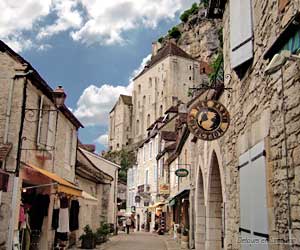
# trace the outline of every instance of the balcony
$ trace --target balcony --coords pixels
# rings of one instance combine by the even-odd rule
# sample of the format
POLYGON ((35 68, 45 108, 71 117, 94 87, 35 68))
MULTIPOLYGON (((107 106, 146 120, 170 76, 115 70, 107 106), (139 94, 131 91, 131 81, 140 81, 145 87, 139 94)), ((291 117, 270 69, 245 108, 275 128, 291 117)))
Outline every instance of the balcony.
POLYGON ((149 193, 150 191, 150 185, 148 184, 142 184, 144 185, 139 185, 138 188, 138 193, 140 194, 145 193, 149 193))

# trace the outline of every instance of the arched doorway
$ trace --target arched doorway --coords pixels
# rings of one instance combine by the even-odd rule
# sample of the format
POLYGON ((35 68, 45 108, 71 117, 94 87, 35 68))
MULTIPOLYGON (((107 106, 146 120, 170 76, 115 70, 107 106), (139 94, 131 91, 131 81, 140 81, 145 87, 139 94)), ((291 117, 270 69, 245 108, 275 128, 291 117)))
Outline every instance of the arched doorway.
POLYGON ((196 201, 195 200, 196 210, 196 215, 195 213, 196 218, 195 235, 195 246, 196 250, 203 250, 205 247, 205 235, 206 211, 204 199, 204 192, 203 177, 202 172, 200 166, 199 168, 199 172, 197 182, 197 188, 195 197, 196 201))
POLYGON ((222 205, 223 207, 222 187, 219 166, 217 156, 213 151, 211 162, 208 181, 208 194, 207 198, 206 221, 206 235, 205 250, 219 250, 223 249, 223 221, 222 216, 223 212, 222 205))

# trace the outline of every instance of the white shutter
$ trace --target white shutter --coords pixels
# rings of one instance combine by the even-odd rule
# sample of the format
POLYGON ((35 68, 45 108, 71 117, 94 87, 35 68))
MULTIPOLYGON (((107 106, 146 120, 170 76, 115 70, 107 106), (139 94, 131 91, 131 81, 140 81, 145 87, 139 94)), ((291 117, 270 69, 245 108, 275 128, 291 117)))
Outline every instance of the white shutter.
POLYGON ((253 57, 253 33, 252 10, 252 0, 230 0, 230 33, 231 55, 231 64, 232 68, 236 68, 253 57))
POLYGON ((253 216, 253 220, 252 222, 254 235, 255 233, 264 234, 268 235, 268 216, 267 199, 267 195, 266 184, 267 184, 265 163, 264 150, 264 143, 260 141, 260 143, 253 147, 250 151, 251 162, 251 166, 253 178, 255 185, 253 185, 252 190, 254 197, 252 211, 255 211, 255 216, 253 216))
MULTIPOLYGON (((258 239, 260 242, 268 236, 268 211, 267 206, 266 177, 266 173, 264 151, 264 142, 262 141, 245 153, 239 157, 240 184, 240 228, 242 240, 249 239, 258 239)), ((261 244, 257 245, 253 244, 241 244, 243 250, 257 249, 258 245, 260 250, 268 250, 268 244, 261 244)))
POLYGON ((55 124, 56 116, 59 114, 56 112, 53 111, 49 112, 49 114, 48 129, 47 140, 47 144, 48 148, 54 147, 55 128, 55 124))
POLYGON ((243 230, 250 230, 251 232, 251 204, 252 198, 251 189, 253 185, 250 167, 250 157, 249 152, 247 152, 240 156, 239 160, 240 178, 240 228, 243 230))
POLYGON ((38 113, 39 117, 38 122, 37 139, 37 143, 38 147, 40 145, 41 131, 43 119, 43 111, 42 113, 43 106, 43 102, 44 96, 42 96, 40 97, 39 106, 39 115, 38 113))

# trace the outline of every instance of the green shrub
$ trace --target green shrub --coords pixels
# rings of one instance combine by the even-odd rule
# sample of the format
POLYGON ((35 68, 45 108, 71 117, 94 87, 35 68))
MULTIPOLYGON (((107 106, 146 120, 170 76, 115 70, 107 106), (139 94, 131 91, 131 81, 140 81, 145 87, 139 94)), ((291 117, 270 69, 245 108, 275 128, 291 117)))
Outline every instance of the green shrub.
POLYGON ((185 11, 181 14, 180 19, 183 22, 187 22, 189 18, 189 16, 194 14, 198 13, 199 9, 199 7, 197 3, 194 3, 191 8, 185 11))
POLYGON ((179 39, 181 37, 181 33, 178 28, 179 27, 174 26, 176 27, 173 27, 170 31, 169 29, 168 33, 171 38, 179 39))
POLYGON ((162 43, 164 39, 164 37, 160 37, 158 40, 159 43, 162 43))

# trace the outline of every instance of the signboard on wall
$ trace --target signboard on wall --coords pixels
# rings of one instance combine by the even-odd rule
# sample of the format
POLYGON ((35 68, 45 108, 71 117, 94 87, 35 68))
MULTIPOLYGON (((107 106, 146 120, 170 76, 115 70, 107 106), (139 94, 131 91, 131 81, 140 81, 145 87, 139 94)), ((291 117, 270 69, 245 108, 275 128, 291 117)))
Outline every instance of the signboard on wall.
POLYGON ((222 103, 212 100, 202 100, 204 101, 199 101, 191 107, 188 116, 187 121, 190 132, 198 138, 202 140, 210 141, 215 140, 223 136, 227 130, 229 126, 230 122, 230 118, 229 113, 222 103))
POLYGON ((188 170, 183 168, 180 168, 175 171, 175 175, 179 177, 184 177, 188 176, 189 172, 188 170))
POLYGON ((164 195, 170 194, 170 188, 169 184, 165 183, 160 183, 159 186, 159 194, 164 195))

